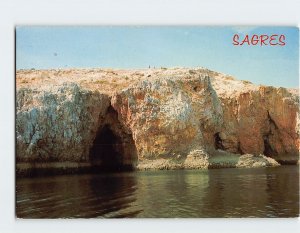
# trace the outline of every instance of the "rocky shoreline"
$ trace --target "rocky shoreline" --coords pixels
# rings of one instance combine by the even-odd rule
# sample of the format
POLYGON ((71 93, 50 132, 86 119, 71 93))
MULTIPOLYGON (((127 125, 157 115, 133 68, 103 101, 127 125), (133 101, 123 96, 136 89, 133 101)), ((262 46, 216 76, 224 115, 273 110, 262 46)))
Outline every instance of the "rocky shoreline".
MULTIPOLYGON (((281 165, 273 159, 262 155, 255 156, 250 154, 242 155, 229 154, 220 156, 213 156, 209 157, 206 155, 201 155, 196 152, 185 159, 177 158, 173 159, 162 159, 164 158, 150 160, 144 159, 133 169, 137 171, 160 170, 203 169, 239 168, 246 168, 269 167, 276 167, 281 165)), ((100 164, 97 165, 86 162, 73 163, 71 162, 48 162, 44 163, 40 162, 41 163, 20 163, 16 165, 16 171, 17 177, 29 177, 51 175, 71 174, 92 173, 98 173, 105 172, 100 164)), ((113 171, 115 172, 130 171, 125 169, 126 170, 113 171)), ((226 153, 225 151, 220 153, 226 153)))
POLYGON ((149 160, 145 160, 140 163, 137 167, 138 170, 163 170, 186 169, 208 169, 231 168, 244 168, 267 167, 275 167, 281 165, 273 159, 269 157, 262 155, 255 156, 250 154, 239 156, 235 155, 219 157, 219 156, 206 157, 202 157, 198 156, 193 158, 188 157, 187 159, 183 160, 165 159, 149 160))
POLYGON ((126 168, 139 170, 160 169, 203 169, 233 167, 270 167, 282 164, 299 164, 299 136, 300 132, 299 107, 299 94, 297 89, 278 88, 266 86, 258 86, 246 81, 237 80, 233 77, 203 68, 175 68, 169 69, 161 68, 159 69, 129 70, 95 69, 44 70, 18 70, 16 76, 16 171, 18 177, 41 172, 36 171, 49 171, 53 173, 75 173, 92 170, 100 171, 104 168, 126 168))

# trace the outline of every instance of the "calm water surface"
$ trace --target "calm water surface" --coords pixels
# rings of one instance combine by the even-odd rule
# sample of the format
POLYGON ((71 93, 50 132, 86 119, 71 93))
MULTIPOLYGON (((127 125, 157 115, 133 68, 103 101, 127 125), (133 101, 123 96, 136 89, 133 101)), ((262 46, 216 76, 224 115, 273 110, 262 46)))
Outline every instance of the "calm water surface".
POLYGON ((129 218, 136 217, 269 217, 297 217, 299 213, 299 166, 282 166, 277 168, 229 169, 199 170, 152 171, 98 175, 72 175, 36 178, 26 178, 18 179, 16 185, 16 217, 25 218, 114 218, 125 217, 129 218))

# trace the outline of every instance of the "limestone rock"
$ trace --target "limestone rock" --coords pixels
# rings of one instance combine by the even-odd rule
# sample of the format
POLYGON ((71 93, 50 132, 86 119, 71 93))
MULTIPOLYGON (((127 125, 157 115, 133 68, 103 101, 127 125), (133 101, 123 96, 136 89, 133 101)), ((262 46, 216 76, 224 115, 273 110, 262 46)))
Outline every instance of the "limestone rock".
POLYGON ((169 170, 182 169, 183 167, 181 162, 171 159, 159 158, 155 158, 157 159, 144 159, 139 162, 136 168, 136 169, 141 170, 169 170))
POLYGON ((16 105, 17 109, 16 126, 17 148, 17 162, 46 161, 52 162, 57 161, 84 161, 88 160, 89 150, 96 132, 103 118, 110 103, 108 96, 87 90, 80 89, 78 85, 73 83, 65 83, 61 86, 55 86, 48 89, 44 88, 38 89, 22 88, 17 91, 17 101, 16 105))
MULTIPOLYGON (((16 139, 17 163, 56 162, 63 161, 88 163, 92 161, 94 146, 104 128, 110 131, 114 138, 113 152, 119 155, 124 164, 134 164, 141 168, 177 169, 182 168, 206 168, 222 157, 218 150, 226 152, 232 160, 228 164, 233 167, 241 154, 252 154, 240 158, 237 166, 275 165, 274 161, 259 155, 263 154, 282 163, 297 163, 299 159, 299 135, 300 131, 299 108, 299 95, 297 90, 253 85, 249 82, 236 80, 230 76, 202 68, 189 69, 183 68, 174 68, 170 69, 121 70, 101 69, 40 70, 19 70, 16 75, 16 139)), ((103 162, 100 155, 98 163, 103 162)), ((227 164, 223 161, 217 164, 227 164)))
POLYGON ((238 163, 237 162, 236 167, 240 167, 240 168, 244 167, 248 168, 255 167, 273 167, 281 165, 273 159, 262 155, 255 156, 250 154, 246 154, 241 156, 240 157, 238 163))
POLYGON ((184 162, 184 168, 191 169, 208 168, 209 164, 209 157, 208 153, 204 150, 193 150, 195 151, 191 151, 184 162))
POLYGON ((213 147, 214 133, 221 127, 222 121, 222 112, 220 102, 210 83, 210 78, 204 75, 187 76, 175 75, 174 74, 164 78, 158 77, 150 80, 146 79, 115 94, 112 98, 112 106, 119 114, 119 120, 131 130, 137 149, 140 158, 154 158, 176 154, 183 154, 186 156, 190 151, 200 147, 213 147))
POLYGON ((244 154, 248 153, 257 155, 264 154, 277 160, 284 163, 296 162, 299 158, 299 94, 297 90, 289 90, 284 88, 280 88, 261 86, 256 86, 252 84, 246 83, 231 79, 226 79, 226 77, 213 78, 212 84, 216 91, 222 103, 223 113, 223 124, 222 129, 219 134, 219 148, 230 152, 244 154), (226 136, 227 137, 221 138, 221 134, 226 136))

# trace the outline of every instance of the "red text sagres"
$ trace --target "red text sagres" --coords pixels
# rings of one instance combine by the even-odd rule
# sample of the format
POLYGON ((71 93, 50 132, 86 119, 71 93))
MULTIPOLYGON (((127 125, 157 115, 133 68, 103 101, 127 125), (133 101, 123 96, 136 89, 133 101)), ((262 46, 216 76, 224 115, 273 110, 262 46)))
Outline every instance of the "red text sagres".
POLYGON ((236 34, 235 34, 232 39, 233 42, 231 43, 235 46, 252 46, 285 46, 286 42, 285 41, 285 35, 277 35, 279 34, 268 35, 264 34, 260 35, 254 34, 250 36, 248 34, 243 36, 236 34))

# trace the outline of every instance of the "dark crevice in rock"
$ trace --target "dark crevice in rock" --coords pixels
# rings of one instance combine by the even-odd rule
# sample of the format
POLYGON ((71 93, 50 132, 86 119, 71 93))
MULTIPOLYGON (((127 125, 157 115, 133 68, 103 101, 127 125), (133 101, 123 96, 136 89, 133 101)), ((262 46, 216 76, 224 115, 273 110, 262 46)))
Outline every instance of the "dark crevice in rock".
POLYGON ((269 130, 264 136, 263 134, 264 148, 263 154, 267 156, 272 157, 272 158, 278 156, 278 155, 277 151, 273 148, 271 141, 272 134, 273 136, 275 132, 278 128, 275 122, 271 117, 269 113, 269 111, 267 111, 268 117, 269 130))
POLYGON ((97 133, 92 146, 89 155, 90 161, 94 167, 99 167, 99 171, 115 171, 134 170, 137 158, 137 154, 135 145, 131 134, 126 133, 118 119, 118 115, 116 111, 110 106, 108 109, 106 119, 104 120, 104 124, 100 126, 97 133))
POLYGON ((268 135, 265 135, 263 139, 264 141, 264 150, 263 154, 269 157, 272 157, 277 156, 277 152, 273 149, 270 143, 270 139, 269 138, 270 134, 266 134, 268 135))
POLYGON ((220 132, 218 132, 214 134, 215 144, 215 149, 219 149, 223 150, 225 149, 222 143, 222 139, 220 137, 220 132))
POLYGON ((240 143, 241 142, 238 142, 237 153, 242 155, 243 154, 244 154, 241 148, 240 143))
POLYGON ((268 120, 270 124, 270 126, 274 126, 275 129, 278 130, 278 127, 274 120, 271 118, 269 111, 267 111, 268 119, 268 120))

